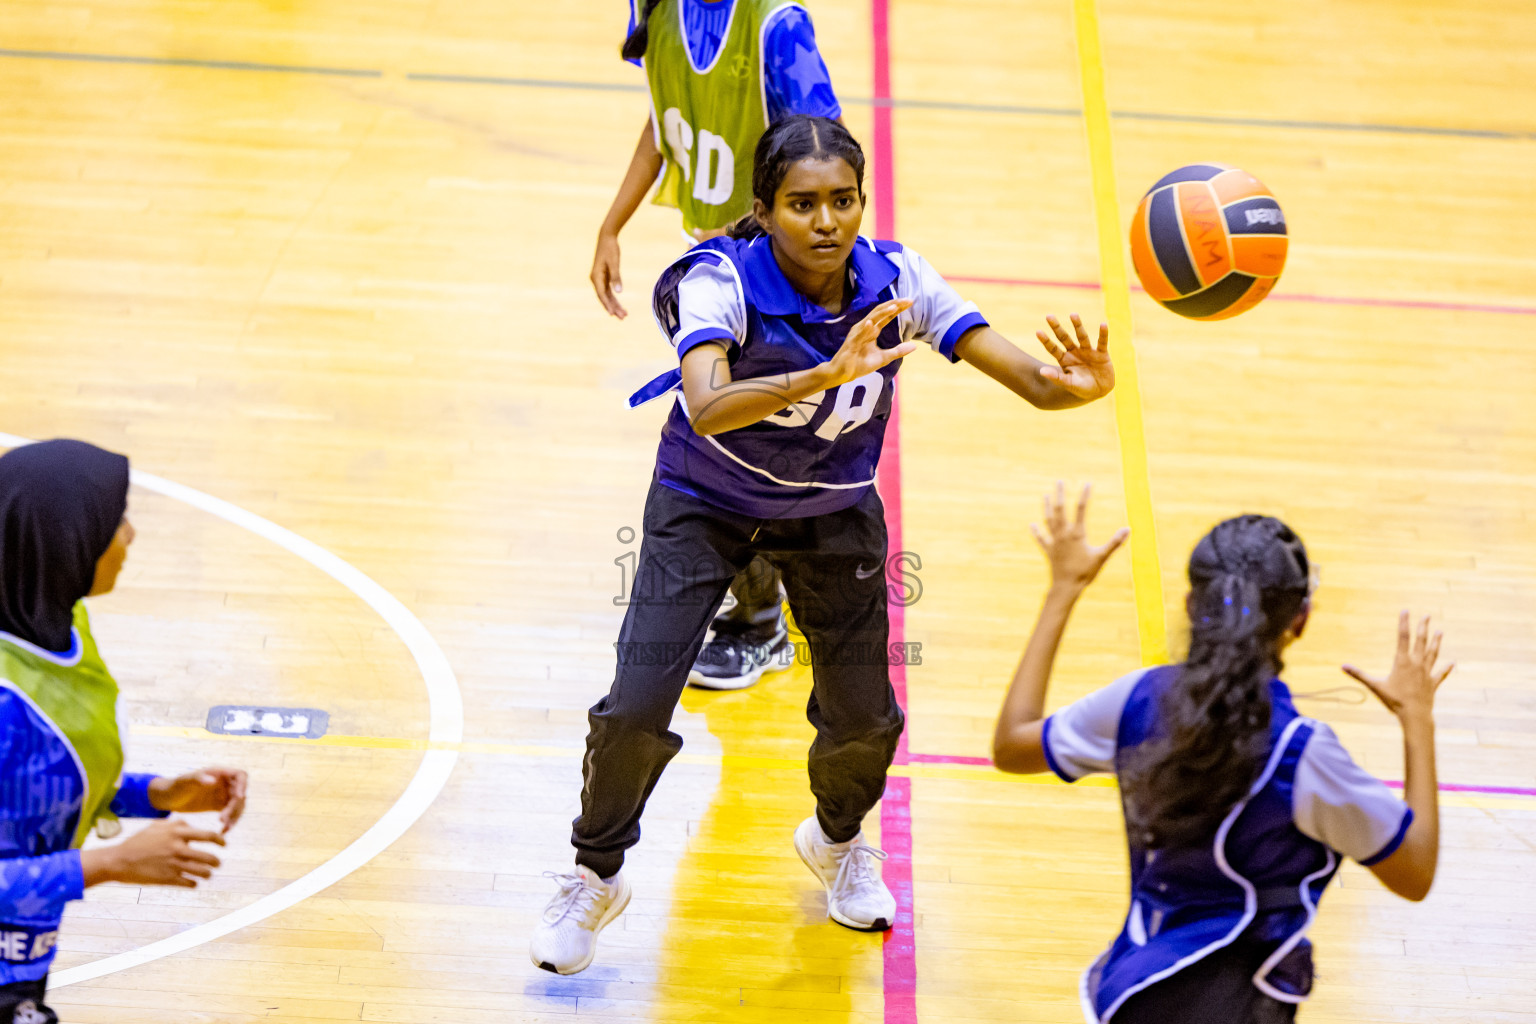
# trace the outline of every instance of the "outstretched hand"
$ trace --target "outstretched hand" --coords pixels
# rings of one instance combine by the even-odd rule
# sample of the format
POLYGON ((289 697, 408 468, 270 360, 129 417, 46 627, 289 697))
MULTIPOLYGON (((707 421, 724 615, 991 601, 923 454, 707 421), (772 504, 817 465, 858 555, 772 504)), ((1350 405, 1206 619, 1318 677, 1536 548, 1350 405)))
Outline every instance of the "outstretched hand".
POLYGON ((1078 502, 1074 519, 1069 520, 1065 508, 1064 485, 1058 480, 1054 495, 1047 494, 1044 499, 1045 534, 1033 523, 1030 529, 1049 561, 1053 583, 1083 589, 1094 580, 1105 563, 1129 536, 1129 528, 1121 528, 1105 544, 1098 546, 1089 545, 1086 536, 1086 516, 1092 486, 1085 485, 1078 502))
POLYGON ((1341 666, 1344 672, 1367 687, 1399 719, 1412 714, 1431 714, 1435 693, 1454 668, 1454 663, 1437 670, 1436 664, 1442 639, 1440 631, 1429 635, 1430 620, 1427 616, 1421 620, 1416 635, 1411 637, 1410 614, 1404 610, 1399 617, 1396 654, 1393 665, 1385 679, 1375 678, 1351 665, 1341 666))
POLYGON ((888 349, 879 348, 879 334, 889 322, 913 304, 912 298, 886 301, 874 307, 868 315, 850 330, 843 343, 827 365, 834 378, 834 384, 846 383, 876 371, 916 350, 916 343, 908 341, 888 349))
POLYGON ((149 791, 150 801, 158 810, 189 813, 218 811, 223 832, 228 832, 243 814, 247 795, 248 776, 244 770, 219 767, 210 767, 179 776, 157 778, 151 783, 149 791))
POLYGON ((1074 332, 1070 335, 1055 316, 1047 316, 1047 322, 1054 334, 1054 338, 1043 330, 1037 331, 1037 337, 1059 366, 1042 366, 1039 371, 1041 376, 1054 382, 1072 394, 1085 400, 1093 400, 1109 393, 1115 385, 1115 374, 1108 347, 1109 339, 1108 324, 1100 324, 1096 347, 1089 339, 1079 315, 1074 313, 1070 317, 1074 332))

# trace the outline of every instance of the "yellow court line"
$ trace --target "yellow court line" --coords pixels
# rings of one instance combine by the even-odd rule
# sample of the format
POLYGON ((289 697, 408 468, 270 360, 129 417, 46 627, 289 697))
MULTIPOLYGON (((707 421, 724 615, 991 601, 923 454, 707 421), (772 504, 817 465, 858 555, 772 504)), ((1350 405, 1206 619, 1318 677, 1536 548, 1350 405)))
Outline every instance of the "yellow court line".
POLYGON ((1138 374, 1132 335, 1130 297, 1116 190, 1103 62, 1095 0, 1074 0, 1074 17, 1101 266, 1101 280, 1117 380, 1113 398, 1122 459, 1123 484, 1131 535, 1132 572, 1142 664, 1166 663, 1168 655, 1162 586, 1151 497, 1138 374))
MULTIPOLYGON (((1156 664, 1168 661, 1166 621, 1150 489, 1148 462, 1138 373, 1133 343, 1129 285, 1114 174, 1110 122, 1096 0, 1072 0, 1085 123, 1088 137, 1094 205, 1098 232, 1102 287, 1110 327, 1117 381, 1114 397, 1127 511, 1131 529, 1132 572, 1142 664, 1156 664)), ((1517 794, 1473 794, 1441 792, 1440 805, 1489 809, 1527 804, 1533 797, 1517 794)))

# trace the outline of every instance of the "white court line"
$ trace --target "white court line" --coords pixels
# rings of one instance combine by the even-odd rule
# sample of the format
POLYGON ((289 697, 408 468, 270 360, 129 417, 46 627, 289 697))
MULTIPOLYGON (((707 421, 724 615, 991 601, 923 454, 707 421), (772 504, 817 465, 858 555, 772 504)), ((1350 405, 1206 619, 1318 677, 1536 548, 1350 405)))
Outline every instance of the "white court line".
MULTIPOLYGON (((48 980, 50 989, 92 980, 184 951, 263 920, 318 893, 360 868, 405 833, 437 798, 457 762, 457 749, 427 749, 413 778, 392 807, 353 843, 307 874, 247 906, 216 919, 139 948, 51 974, 48 980)), ((369 577, 334 554, 272 522, 225 501, 163 478, 133 470, 132 483, 182 502, 257 534, 303 559, 342 584, 376 612, 402 639, 422 673, 430 709, 429 742, 459 745, 463 738, 462 696, 448 659, 423 624, 397 599, 369 577)), ((0 432, 0 447, 20 447, 33 441, 0 432)))

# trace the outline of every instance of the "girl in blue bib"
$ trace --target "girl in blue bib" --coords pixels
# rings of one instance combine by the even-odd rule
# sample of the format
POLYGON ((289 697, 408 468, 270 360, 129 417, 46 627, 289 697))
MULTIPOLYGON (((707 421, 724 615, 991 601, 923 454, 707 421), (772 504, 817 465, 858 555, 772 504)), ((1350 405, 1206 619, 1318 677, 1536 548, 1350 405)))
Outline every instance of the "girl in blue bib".
POLYGON ((875 476, 899 363, 923 342, 952 362, 969 362, 1040 409, 1070 409, 1107 394, 1114 384, 1105 326, 1094 344, 1077 320, 1038 335, 1057 365, 1047 365, 1014 347, 915 253, 898 244, 861 238, 863 153, 844 127, 826 118, 795 116, 771 126, 757 144, 752 181, 755 210, 725 237, 697 245, 663 273, 654 290, 653 310, 681 365, 637 393, 634 402, 676 391, 646 506, 638 575, 619 638, 617 671, 610 693, 590 710, 581 815, 573 824, 577 869, 564 876, 532 939, 532 960, 548 970, 573 974, 592 962, 597 932, 623 910, 630 890, 620 871, 626 850, 639 840, 642 807, 682 741, 668 726, 712 614, 736 571, 760 554, 780 569, 793 613, 809 644, 814 680, 807 714, 817 733, 808 758, 816 811, 794 834, 795 849, 827 889, 829 917, 852 929, 890 928, 897 907, 878 872, 883 853, 862 841, 861 820, 880 798, 904 720, 889 679, 885 524, 875 476))
POLYGON ((1044 718, 1042 711, 1053 660, 1075 600, 1126 536, 1124 529, 1102 547, 1085 542, 1086 489, 1071 519, 1059 488, 1048 500, 1046 532, 1035 532, 1051 563, 1052 584, 996 724, 993 761, 1005 772, 1053 772, 1069 783, 1091 773, 1114 773, 1120 782, 1130 855, 1131 903, 1122 932, 1084 975, 1081 992, 1086 1021, 1098 1024, 1276 1024, 1292 1020, 1312 984, 1311 946, 1305 937, 1325 888, 1346 856, 1366 866, 1393 892, 1417 901, 1427 895, 1437 864, 1438 826, 1432 707, 1435 691, 1451 668, 1435 668, 1441 636, 1430 637, 1427 618, 1411 638, 1407 612, 1400 619, 1396 662, 1385 680, 1344 668, 1373 691, 1402 723, 1406 754, 1405 802, 1355 764, 1327 724, 1300 715, 1279 675, 1282 651, 1302 634, 1309 615, 1313 575, 1305 548, 1294 532, 1273 517, 1245 515, 1220 523, 1196 545, 1188 566, 1190 649, 1183 663, 1139 670, 1044 718))

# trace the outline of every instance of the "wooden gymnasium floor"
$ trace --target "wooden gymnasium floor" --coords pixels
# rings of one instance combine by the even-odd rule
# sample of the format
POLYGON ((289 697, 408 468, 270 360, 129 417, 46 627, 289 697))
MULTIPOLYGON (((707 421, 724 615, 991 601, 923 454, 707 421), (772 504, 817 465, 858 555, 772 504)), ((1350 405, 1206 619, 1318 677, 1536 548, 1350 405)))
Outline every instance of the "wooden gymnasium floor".
POLYGON ((586 709, 609 685, 620 580, 665 408, 626 411, 623 397, 669 362, 644 306, 653 275, 679 250, 676 215, 647 206, 623 235, 629 320, 602 316, 586 282, 593 238, 646 113, 640 75, 615 59, 623 4, 400 0, 0 0, 0 326, 5 366, 2 430, 24 437, 79 436, 129 453, 139 469, 234 504, 320 546, 285 550, 280 532, 152 480, 132 495, 139 538, 119 593, 96 603, 99 637, 129 696, 135 763, 169 770, 229 761, 253 772, 252 805, 215 883, 193 892, 103 887, 69 912, 53 1000, 71 1022, 805 1022, 1079 1021, 1075 979, 1123 914, 1124 858, 1114 791, 1004 778, 977 761, 1044 580, 1025 528, 1056 477, 1097 484, 1096 533, 1137 522, 1139 563, 1121 556, 1079 611, 1052 699, 1069 700, 1156 653, 1190 544, 1214 520, 1245 509, 1281 514, 1303 532, 1324 572, 1316 618, 1287 675, 1373 771, 1400 778, 1397 728, 1336 670, 1345 659, 1384 668, 1399 607, 1436 614, 1460 667, 1443 694, 1439 737, 1445 804, 1443 872, 1423 906, 1391 899, 1361 868, 1346 867, 1315 930, 1321 974, 1308 1022, 1536 1022, 1536 520, 1536 253, 1528 229, 1536 199, 1536 7, 1493 0, 1306 0, 1285 4, 1101 0, 1098 33, 1075 34, 1073 0, 811 0, 822 44, 853 128, 875 156, 881 222, 952 278, 1010 335, 1027 341, 1044 313, 1119 309, 1115 247, 1102 265, 1096 216, 1118 242, 1140 191, 1167 169, 1202 159, 1239 164, 1264 178, 1286 205, 1294 249, 1277 294, 1234 323, 1185 323, 1133 293, 1121 401, 1058 416, 1035 413, 969 369, 914 355, 902 376, 899 461, 901 546, 920 557, 921 596, 898 625, 923 654, 905 671, 910 743, 871 832, 881 834, 911 914, 888 942, 831 926, 788 837, 811 806, 803 774, 805 668, 737 694, 688 693, 676 722, 688 745, 655 794, 630 869, 638 895, 587 973, 567 980, 533 970, 524 951, 552 869, 566 868, 586 709), (332 716, 323 740, 214 738, 201 728, 212 704, 313 706, 332 716), (1098 37, 1111 119, 1083 109, 1098 37))

